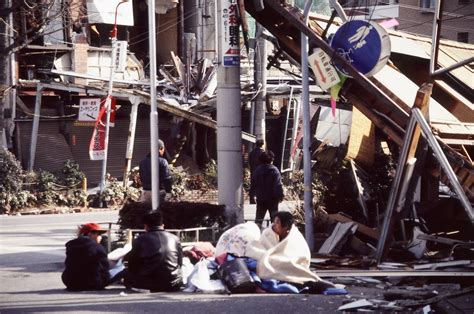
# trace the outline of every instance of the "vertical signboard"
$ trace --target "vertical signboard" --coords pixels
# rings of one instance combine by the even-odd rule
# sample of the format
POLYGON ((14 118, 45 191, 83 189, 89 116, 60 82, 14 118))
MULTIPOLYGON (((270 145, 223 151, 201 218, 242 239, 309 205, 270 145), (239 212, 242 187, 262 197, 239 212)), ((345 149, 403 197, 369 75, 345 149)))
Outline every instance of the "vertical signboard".
POLYGON ((127 48, 128 44, 127 41, 117 41, 116 44, 117 46, 115 60, 115 72, 119 72, 121 73, 125 71, 127 63, 127 48))
POLYGON ((228 67, 240 67, 240 42, 238 15, 237 0, 222 0, 222 20, 221 29, 222 27, 222 62, 223 66, 228 67))
POLYGON ((105 106, 102 106, 99 112, 95 123, 92 137, 90 141, 89 148, 89 155, 91 160, 103 160, 105 155, 105 126, 104 122, 105 118, 105 106))
POLYGON ((89 155, 91 160, 103 160, 105 155, 105 134, 106 114, 104 102, 109 101, 110 102, 109 106, 111 109, 110 121, 109 126, 113 126, 115 117, 116 101, 112 96, 107 96, 110 97, 102 101, 100 105, 100 109, 97 113, 95 121, 93 133, 89 145, 89 155))

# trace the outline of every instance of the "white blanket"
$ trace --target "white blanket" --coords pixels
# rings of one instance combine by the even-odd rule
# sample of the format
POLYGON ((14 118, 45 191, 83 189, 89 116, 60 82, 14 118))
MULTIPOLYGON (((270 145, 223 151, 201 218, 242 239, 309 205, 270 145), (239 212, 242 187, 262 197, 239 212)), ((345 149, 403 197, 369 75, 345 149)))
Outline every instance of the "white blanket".
POLYGON ((274 279, 287 282, 302 284, 309 281, 321 281, 320 277, 309 270, 311 254, 308 246, 303 236, 295 226, 292 227, 287 237, 280 242, 277 234, 269 227, 263 231, 260 240, 251 242, 247 247, 246 252, 246 256, 253 258, 257 260, 257 275, 263 279, 274 279))

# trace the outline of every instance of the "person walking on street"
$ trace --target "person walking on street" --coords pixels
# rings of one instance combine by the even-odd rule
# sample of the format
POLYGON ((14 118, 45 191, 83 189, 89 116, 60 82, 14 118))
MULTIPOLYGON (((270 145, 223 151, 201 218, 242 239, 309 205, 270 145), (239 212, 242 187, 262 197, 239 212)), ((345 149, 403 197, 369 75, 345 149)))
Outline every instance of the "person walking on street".
POLYGON ((257 167, 251 179, 250 195, 255 195, 256 199, 256 216, 255 223, 261 227, 263 220, 267 211, 270 213, 271 220, 273 221, 275 215, 278 211, 278 204, 282 201, 284 196, 280 172, 273 164, 274 156, 274 152, 267 150, 260 155, 260 160, 261 164, 257 167))
MULTIPOLYGON (((248 161, 249 159, 250 176, 252 179, 253 174, 260 163, 260 158, 259 160, 260 155, 264 152, 263 145, 264 147, 264 140, 262 139, 258 139, 255 144, 255 148, 249 153, 248 161)), ((250 204, 255 204, 255 195, 251 193, 250 194, 250 204)))
MULTIPOLYGON (((160 197, 163 193, 165 196, 161 200, 167 201, 171 197, 172 185, 171 175, 170 173, 168 161, 164 158, 165 146, 163 141, 159 139, 158 142, 159 160, 158 158, 159 174, 159 183, 160 197)), ((142 194, 140 200, 142 202, 147 202, 151 203, 152 176, 151 171, 151 155, 150 153, 139 163, 139 171, 140 179, 143 189, 142 194)))
POLYGON ((182 273, 183 255, 181 245, 177 236, 164 230, 162 214, 158 211, 154 211, 145 215, 143 221, 146 232, 135 239, 132 245, 132 249, 125 258, 128 259, 128 269, 124 277, 124 283, 127 288, 132 288, 145 289, 153 291, 177 291, 182 285, 182 273))

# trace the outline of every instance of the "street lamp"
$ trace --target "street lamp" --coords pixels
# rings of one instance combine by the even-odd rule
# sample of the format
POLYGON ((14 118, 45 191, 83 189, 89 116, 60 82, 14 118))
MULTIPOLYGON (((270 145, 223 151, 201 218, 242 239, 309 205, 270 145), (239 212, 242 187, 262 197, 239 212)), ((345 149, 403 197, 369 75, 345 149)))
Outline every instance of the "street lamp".
POLYGON ((103 159, 100 186, 100 194, 102 195, 106 187, 106 170, 107 166, 108 144, 109 135, 110 119, 110 112, 112 99, 113 85, 113 80, 115 73, 116 61, 117 39, 117 21, 118 9, 120 5, 130 0, 121 0, 117 5, 115 9, 114 25, 112 30, 110 34, 112 46, 111 56, 111 60, 110 75, 108 85, 108 91, 106 100, 104 105, 106 113, 105 133, 104 146, 104 155, 103 159))

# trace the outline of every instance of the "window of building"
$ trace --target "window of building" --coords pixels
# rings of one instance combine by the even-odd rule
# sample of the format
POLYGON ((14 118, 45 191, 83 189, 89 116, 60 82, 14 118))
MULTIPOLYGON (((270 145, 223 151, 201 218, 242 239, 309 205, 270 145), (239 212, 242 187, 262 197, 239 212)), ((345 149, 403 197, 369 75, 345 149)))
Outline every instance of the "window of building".
POLYGON ((469 33, 467 32, 458 32, 457 35, 457 41, 460 42, 468 43, 469 39, 469 33))
POLYGON ((420 8, 429 9, 434 9, 435 7, 435 0, 420 0, 420 8))

